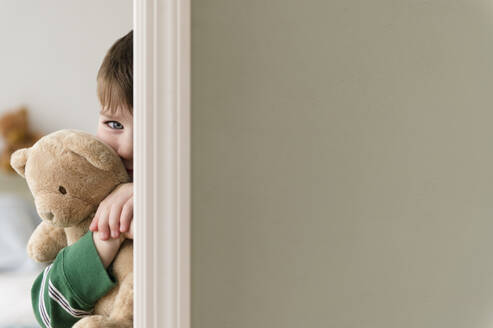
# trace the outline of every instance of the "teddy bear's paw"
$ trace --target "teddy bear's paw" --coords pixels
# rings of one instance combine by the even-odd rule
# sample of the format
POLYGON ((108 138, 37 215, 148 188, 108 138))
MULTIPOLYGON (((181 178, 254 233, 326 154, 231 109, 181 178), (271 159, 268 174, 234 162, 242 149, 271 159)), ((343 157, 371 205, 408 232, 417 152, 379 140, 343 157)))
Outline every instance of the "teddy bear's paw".
POLYGON ((131 323, 125 323, 112 321, 108 317, 100 315, 94 315, 92 316, 88 316, 82 319, 75 324, 72 328, 126 328, 130 328, 134 325, 131 323))
POLYGON ((47 263, 52 261, 55 259, 58 252, 58 248, 54 247, 48 243, 41 243, 30 240, 27 246, 27 250, 28 256, 32 259, 37 262, 43 263, 47 263))

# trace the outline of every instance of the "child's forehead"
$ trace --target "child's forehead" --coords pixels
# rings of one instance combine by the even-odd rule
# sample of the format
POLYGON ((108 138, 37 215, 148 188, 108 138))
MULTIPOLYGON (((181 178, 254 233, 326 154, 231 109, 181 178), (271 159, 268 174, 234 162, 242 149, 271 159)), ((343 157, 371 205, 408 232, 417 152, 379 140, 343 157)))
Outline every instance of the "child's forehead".
POLYGON ((109 117, 117 118, 123 115, 118 111, 102 110, 101 110, 99 114, 99 115, 107 117, 109 117))
POLYGON ((129 116, 131 116, 128 110, 121 108, 123 107, 109 108, 106 107, 101 109, 99 114, 103 116, 115 118, 123 118, 129 116))

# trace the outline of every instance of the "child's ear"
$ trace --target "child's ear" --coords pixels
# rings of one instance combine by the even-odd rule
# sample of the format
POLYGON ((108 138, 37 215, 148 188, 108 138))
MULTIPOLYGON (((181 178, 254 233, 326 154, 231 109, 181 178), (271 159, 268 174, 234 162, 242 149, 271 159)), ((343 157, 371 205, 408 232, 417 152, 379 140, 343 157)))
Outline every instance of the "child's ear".
POLYGON ((17 173, 23 177, 25 177, 25 167, 28 159, 29 153, 29 148, 24 148, 16 151, 11 155, 10 162, 11 165, 17 173))

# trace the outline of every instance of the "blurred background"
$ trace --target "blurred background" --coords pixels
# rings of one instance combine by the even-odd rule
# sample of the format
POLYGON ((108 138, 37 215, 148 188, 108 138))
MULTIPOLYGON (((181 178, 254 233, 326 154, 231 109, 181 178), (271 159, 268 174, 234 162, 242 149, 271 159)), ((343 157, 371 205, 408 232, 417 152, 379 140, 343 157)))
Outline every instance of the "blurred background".
POLYGON ((0 40, 2 40, 0 56, 0 272, 0 327, 37 327, 31 310, 30 289, 32 282, 42 268, 27 257, 25 249, 29 236, 40 221, 36 213, 31 194, 24 180, 9 170, 8 161, 11 152, 20 147, 26 147, 42 135, 61 129, 68 128, 83 130, 95 135, 99 108, 99 103, 96 96, 96 75, 105 53, 116 40, 133 28, 133 0, 73 0, 69 1, 55 0, 42 1, 26 0, 1 0, 0 5, 0 40))

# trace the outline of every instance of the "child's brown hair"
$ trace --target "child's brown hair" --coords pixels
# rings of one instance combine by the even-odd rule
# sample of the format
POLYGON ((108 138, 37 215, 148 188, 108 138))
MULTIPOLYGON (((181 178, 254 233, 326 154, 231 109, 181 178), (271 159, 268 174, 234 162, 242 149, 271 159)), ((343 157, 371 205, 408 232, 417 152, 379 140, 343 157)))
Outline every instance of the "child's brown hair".
POLYGON ((97 95, 104 111, 116 112, 119 107, 128 111, 133 115, 133 29, 130 32, 115 42, 108 51, 102 63, 97 75, 97 95))

